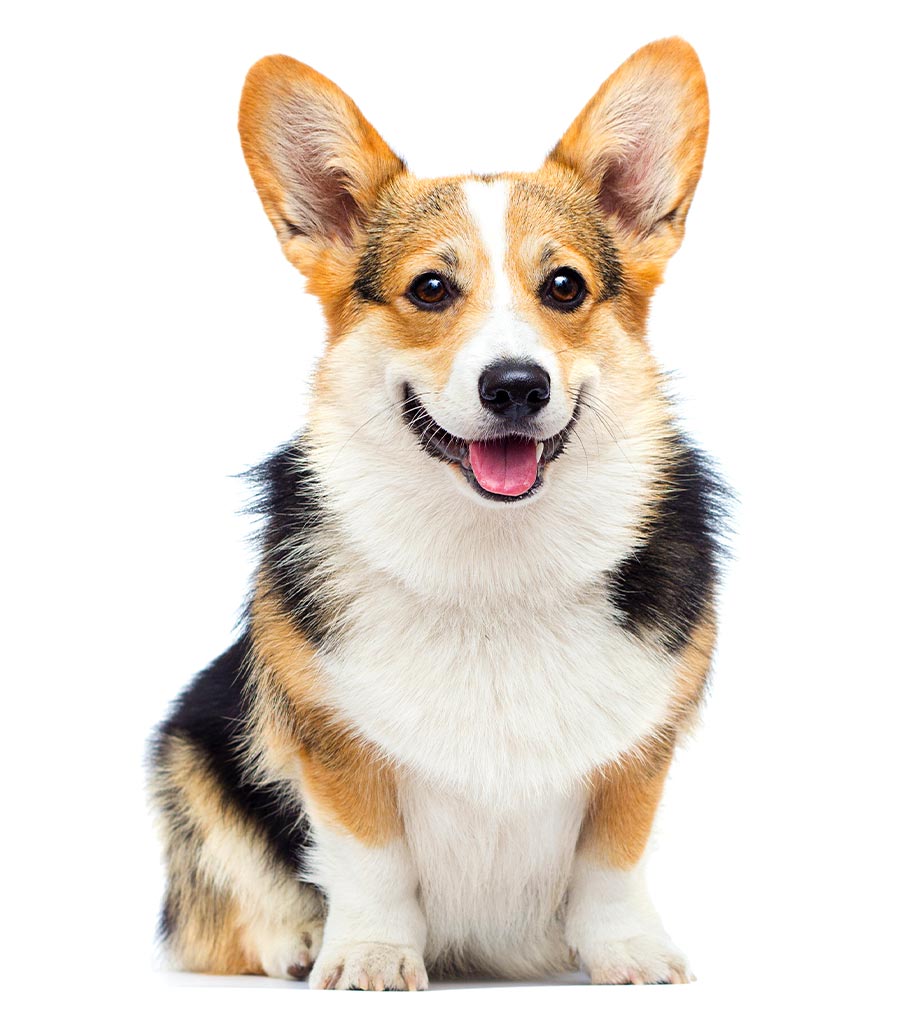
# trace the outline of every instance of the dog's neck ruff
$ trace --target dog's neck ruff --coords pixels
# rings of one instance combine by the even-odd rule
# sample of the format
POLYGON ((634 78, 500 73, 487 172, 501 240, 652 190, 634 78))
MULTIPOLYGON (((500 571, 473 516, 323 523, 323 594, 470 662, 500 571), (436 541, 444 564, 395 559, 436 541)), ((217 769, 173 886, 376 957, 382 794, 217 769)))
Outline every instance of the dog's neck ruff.
POLYGON ((626 446, 620 455, 587 466, 569 445, 568 454, 551 465, 539 494, 525 501, 497 502, 476 496, 457 470, 433 459, 419 448, 416 440, 400 421, 396 429, 383 428, 371 448, 328 441, 317 428, 309 435, 310 456, 335 536, 329 557, 351 564, 361 563, 367 576, 377 573, 432 601, 457 606, 503 604, 509 600, 546 608, 599 580, 640 546, 642 511, 650 500, 655 470, 639 452, 626 446))

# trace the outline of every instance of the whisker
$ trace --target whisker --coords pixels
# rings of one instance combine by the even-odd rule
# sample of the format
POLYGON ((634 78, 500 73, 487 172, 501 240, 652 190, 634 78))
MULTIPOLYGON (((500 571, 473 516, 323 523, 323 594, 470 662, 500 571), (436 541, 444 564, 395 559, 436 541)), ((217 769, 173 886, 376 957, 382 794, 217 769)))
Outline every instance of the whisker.
POLYGON ((599 423, 607 432, 614 441, 616 437, 616 433, 612 426, 608 416, 602 413, 591 404, 587 399, 581 402, 583 408, 590 410, 599 423))
MULTIPOLYGON (((331 467, 339 457, 350 442, 366 427, 377 418, 385 413, 392 411, 397 413, 404 409, 412 400, 412 397, 407 397, 401 401, 392 403, 379 410, 362 423, 357 428, 342 444, 333 457, 329 465, 331 467)), ((428 397, 431 393, 421 393, 424 397, 428 397)), ((418 397, 419 393, 415 392, 415 396, 418 397)))
POLYGON ((614 423, 619 431, 624 435, 625 431, 614 409, 606 402, 596 394, 591 394, 588 399, 594 403, 598 403, 602 406, 606 413, 614 423))
POLYGON ((573 401, 580 397, 581 406, 588 409, 609 434, 622 455, 630 466, 635 466, 619 440, 626 437, 625 431, 617 416, 608 404, 594 394, 578 396, 569 388, 569 394, 573 401), (605 411, 601 411, 595 403, 602 405, 605 411))
POLYGON ((571 431, 577 438, 583 450, 585 461, 585 476, 586 480, 589 480, 589 459, 587 451, 582 439, 576 429, 572 424, 571 431))
MULTIPOLYGON (((598 419, 596 419, 591 421, 591 425, 595 436, 596 452, 598 459, 601 455, 601 451, 600 440, 597 428, 598 419)), ((606 426, 601 421, 600 426, 606 426)))

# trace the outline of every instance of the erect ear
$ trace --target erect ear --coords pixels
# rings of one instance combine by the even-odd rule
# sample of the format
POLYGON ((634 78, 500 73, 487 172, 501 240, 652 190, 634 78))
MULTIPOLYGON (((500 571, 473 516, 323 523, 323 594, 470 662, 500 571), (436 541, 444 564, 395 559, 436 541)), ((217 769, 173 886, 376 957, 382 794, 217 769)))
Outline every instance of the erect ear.
POLYGON ((603 214, 616 220, 616 227, 647 248, 649 257, 667 259, 678 247, 683 235, 685 218, 701 172, 708 131, 708 100, 704 75, 695 51, 683 39, 671 38, 649 44, 635 53, 606 81, 569 128, 547 159, 574 169, 594 190, 603 214))
POLYGON ((319 73, 287 56, 269 56, 256 63, 247 74, 240 105, 239 128, 245 158, 263 205, 289 257, 295 259, 289 243, 305 240, 321 247, 337 243, 348 247, 364 223, 382 184, 406 168, 343 91, 319 73))

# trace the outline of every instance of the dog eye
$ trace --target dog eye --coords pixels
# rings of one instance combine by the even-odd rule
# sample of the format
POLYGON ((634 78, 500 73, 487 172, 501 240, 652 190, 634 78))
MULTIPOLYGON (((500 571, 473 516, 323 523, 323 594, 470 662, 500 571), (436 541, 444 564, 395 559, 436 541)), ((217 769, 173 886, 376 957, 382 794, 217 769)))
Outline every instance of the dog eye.
POLYGON ((417 306, 428 308, 441 308, 447 305, 452 299, 454 294, 447 280, 439 274, 429 272, 420 275, 413 280, 406 295, 417 306))
POLYGON ((562 267, 552 272, 543 284, 542 293, 542 301, 550 307, 567 311, 575 308, 582 303, 587 293, 585 281, 579 273, 570 267, 562 267))

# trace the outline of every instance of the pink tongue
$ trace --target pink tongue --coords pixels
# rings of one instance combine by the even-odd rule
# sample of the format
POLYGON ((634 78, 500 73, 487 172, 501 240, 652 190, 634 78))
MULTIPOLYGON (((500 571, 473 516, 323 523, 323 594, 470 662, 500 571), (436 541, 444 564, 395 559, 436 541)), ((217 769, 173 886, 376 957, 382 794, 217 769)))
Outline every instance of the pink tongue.
POLYGON ((477 481, 482 488, 492 493, 513 496, 523 494, 534 485, 537 475, 537 464, 536 443, 522 438, 506 438, 501 440, 484 442, 474 441, 469 444, 469 455, 471 467, 477 481))

